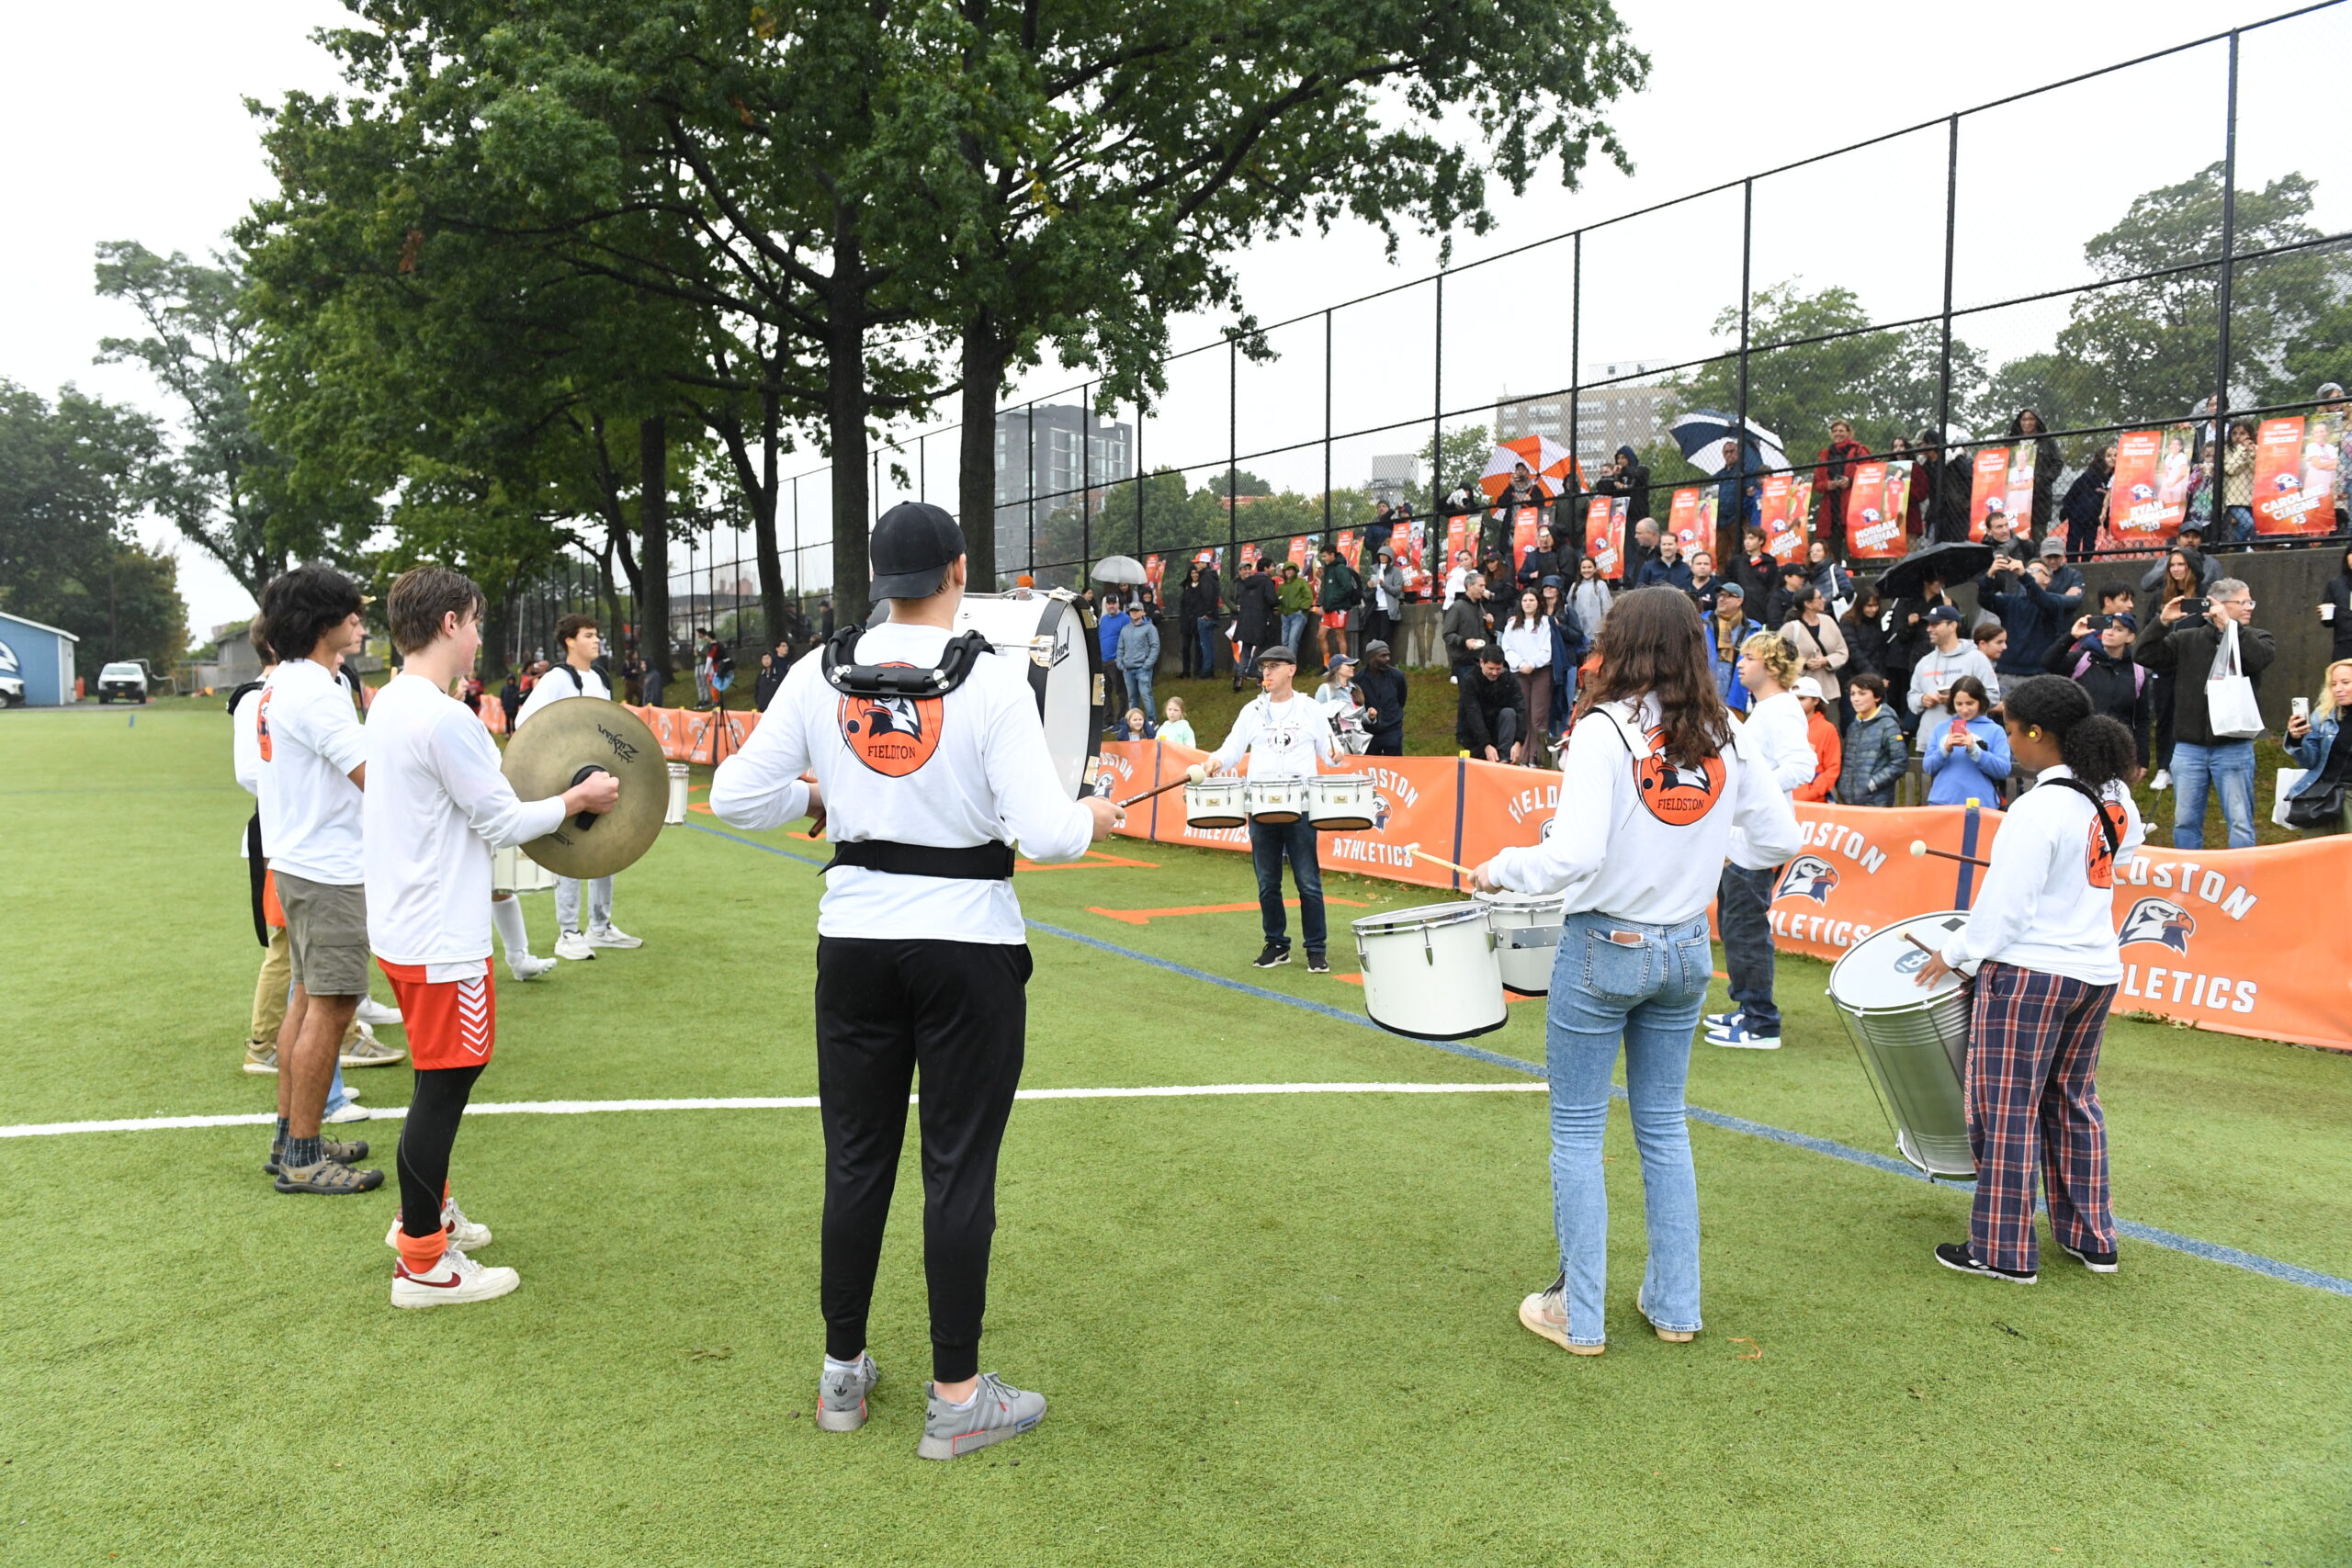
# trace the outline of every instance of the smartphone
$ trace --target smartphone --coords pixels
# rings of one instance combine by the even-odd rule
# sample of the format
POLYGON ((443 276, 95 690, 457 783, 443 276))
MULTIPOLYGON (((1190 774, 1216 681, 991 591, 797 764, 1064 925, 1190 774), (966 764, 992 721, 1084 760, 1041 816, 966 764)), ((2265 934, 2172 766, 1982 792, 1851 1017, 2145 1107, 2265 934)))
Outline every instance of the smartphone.
POLYGON ((2089 631, 2098 632, 2107 629, 2112 623, 2112 616, 2106 615, 2096 615, 2087 618, 2086 624, 2089 631))
POLYGON ((2183 616, 2200 616, 2209 613, 2211 606, 2211 599, 2204 597, 2189 597, 2179 601, 2183 616))
POLYGON ((2290 716, 2295 718, 2308 721, 2310 716, 2311 699, 2306 696, 2296 696, 2290 700, 2290 716))

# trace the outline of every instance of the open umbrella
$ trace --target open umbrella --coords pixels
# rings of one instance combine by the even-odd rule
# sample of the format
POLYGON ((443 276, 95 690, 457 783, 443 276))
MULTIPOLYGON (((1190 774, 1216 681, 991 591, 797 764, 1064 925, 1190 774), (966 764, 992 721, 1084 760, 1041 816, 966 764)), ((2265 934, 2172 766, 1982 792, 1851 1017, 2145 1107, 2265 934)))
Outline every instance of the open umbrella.
POLYGON ((1576 473, 1576 461, 1566 446, 1548 436, 1538 434, 1516 438, 1495 446, 1478 483, 1489 501, 1499 501, 1521 464, 1528 468, 1547 500, 1560 495, 1563 479, 1576 473))
MULTIPOLYGON (((1705 474, 1720 474, 1728 467, 1722 456, 1722 445, 1733 438, 1737 426, 1732 416, 1718 411, 1702 409, 1679 416, 1667 428, 1685 458, 1705 474)), ((1750 420, 1744 423, 1743 438, 1747 448, 1770 470, 1790 467, 1779 436, 1750 420)))
POLYGON ((1091 574, 1096 581, 1118 584, 1143 584, 1149 581, 1147 570, 1143 564, 1130 556, 1114 555, 1102 558, 1095 564, 1091 574))
POLYGON ((1919 594, 1925 580, 1931 576, 1946 586, 1972 580, 1990 566, 1995 552, 1990 545, 1962 540, 1924 545, 1889 566, 1878 580, 1879 591, 1887 600, 1919 594))

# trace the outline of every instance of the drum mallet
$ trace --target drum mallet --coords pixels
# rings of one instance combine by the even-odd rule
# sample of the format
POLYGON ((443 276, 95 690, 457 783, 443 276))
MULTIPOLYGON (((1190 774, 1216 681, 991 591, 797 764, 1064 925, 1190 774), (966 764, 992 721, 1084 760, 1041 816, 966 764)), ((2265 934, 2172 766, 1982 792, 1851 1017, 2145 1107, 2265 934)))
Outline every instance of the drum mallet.
POLYGON ((1990 867, 1990 860, 1930 847, 1923 840, 1915 839, 1910 845, 1909 852, 1913 858, 1920 858, 1932 855, 1981 867, 1990 867))
POLYGON ((1466 876, 1476 876, 1475 869, 1430 853, 1421 850, 1417 842, 1404 846, 1408 853, 1466 876))
POLYGON ((1116 803, 1123 810, 1159 795, 1189 784, 1203 782, 1206 776, 1206 769, 1203 764, 1195 763, 1187 768, 1182 775, 1146 792, 1116 803))

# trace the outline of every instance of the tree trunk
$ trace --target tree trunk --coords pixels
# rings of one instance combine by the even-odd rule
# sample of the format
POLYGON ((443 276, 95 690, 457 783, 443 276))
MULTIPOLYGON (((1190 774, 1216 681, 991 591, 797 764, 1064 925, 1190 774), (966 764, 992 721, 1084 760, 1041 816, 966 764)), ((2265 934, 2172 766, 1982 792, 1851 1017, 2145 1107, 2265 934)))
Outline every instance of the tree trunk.
POLYGON ((778 472, 781 416, 779 394, 772 388, 763 389, 763 449, 760 479, 754 501, 755 548, 767 647, 771 649, 786 639, 786 604, 776 524, 781 485, 778 472))
POLYGON ((1001 586, 1000 576, 1007 564, 998 559, 996 429, 997 403, 1008 355, 993 315, 982 310, 968 323, 963 338, 963 377, 958 492, 959 516, 968 551, 968 587, 973 592, 995 592, 1001 586))
POLYGON ((870 573, 868 551, 870 497, 865 424, 867 396, 864 354, 865 297, 861 247, 848 212, 838 214, 834 232, 831 283, 828 301, 826 416, 832 496, 832 596, 837 625, 863 624, 869 611, 870 573))
POLYGON ((616 551, 616 538, 608 529, 603 547, 597 557, 598 584, 605 613, 605 626, 616 643, 619 630, 624 622, 621 601, 614 571, 614 557, 616 551))
POLYGON ((671 638, 667 564, 667 450, 665 420, 655 414, 639 423, 640 570, 643 581, 638 619, 639 653, 665 687, 669 683, 671 638))

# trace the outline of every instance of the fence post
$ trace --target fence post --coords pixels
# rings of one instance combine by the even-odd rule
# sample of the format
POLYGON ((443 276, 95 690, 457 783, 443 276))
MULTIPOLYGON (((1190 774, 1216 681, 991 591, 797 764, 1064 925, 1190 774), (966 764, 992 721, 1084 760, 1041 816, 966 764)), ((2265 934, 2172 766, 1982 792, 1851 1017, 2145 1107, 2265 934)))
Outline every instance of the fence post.
POLYGON ((1145 502, 1144 491, 1146 473, 1142 461, 1146 415, 1141 391, 1135 405, 1134 447, 1134 491, 1136 499, 1136 551, 1137 559, 1144 559, 1145 543, 1145 502))
POLYGON ((1236 578, 1238 581, 1238 335, 1228 335, 1228 450, 1227 495, 1228 536, 1227 552, 1228 560, 1235 562, 1236 578))
POLYGON ((2228 442, 2227 423, 2230 388, 2234 235, 2234 201, 2240 33, 2233 28, 2229 35, 2223 170, 2222 254, 2218 288, 2217 365, 2208 460, 2214 469, 2207 481, 2214 495, 2211 524, 2217 530, 2224 524, 2220 491, 2220 468, 2228 442))
POLYGON ((1433 341, 1432 475, 1431 513, 1433 520, 1442 507, 1442 367, 1443 344, 1442 316, 1444 272, 1441 271, 1434 279, 1433 341))
POLYGON ((1332 435, 1333 333, 1332 310, 1324 310, 1326 360, 1324 376, 1323 417, 1324 427, 1322 447, 1323 466, 1324 532, 1327 541, 1332 535, 1332 435))
MULTIPOLYGON (((1579 453, 1581 429, 1580 347, 1581 254, 1582 230, 1572 235, 1570 387, 1567 406, 1566 441, 1571 458, 1571 474, 1576 479, 1579 497, 1585 482, 1579 453)), ((1555 547, 1565 536, 1566 523, 1555 514, 1555 547)), ((1574 582, 1576 573, 1572 569, 1566 575, 1574 582)))
POLYGON ((1091 396, 1092 383, 1083 385, 1080 415, 1081 458, 1080 473, 1081 505, 1081 533, 1080 589, 1090 580, 1092 559, 1091 550, 1091 430, 1094 415, 1091 396))
POLYGON ((1727 520, 1719 516, 1717 547, 1720 553, 1726 530, 1736 539, 1745 522, 1744 508, 1749 385, 1749 354, 1751 336, 1752 294, 1753 178, 1743 181, 1743 218, 1737 392, 1734 428, 1736 453, 1734 470, 1741 501, 1738 510, 1742 513, 1727 520))
MULTIPOLYGON (((1035 534, 1036 515, 1035 429, 1035 400, 1026 404, 1026 453, 1027 475, 1024 488, 1026 491, 1027 543, 1025 571, 1035 575, 1035 534)), ((994 591, 992 584, 988 591, 994 591)))
MULTIPOLYGON (((1947 214, 1940 323, 1939 377, 1934 448, 1939 469, 1949 461, 1950 454, 1944 447, 1951 421, 1952 324, 1956 245, 1956 220, 1960 116, 1955 112, 1948 120, 1947 214)), ((1928 493, 1931 506, 1940 498, 1940 473, 1928 476, 1931 488, 1928 493)))

